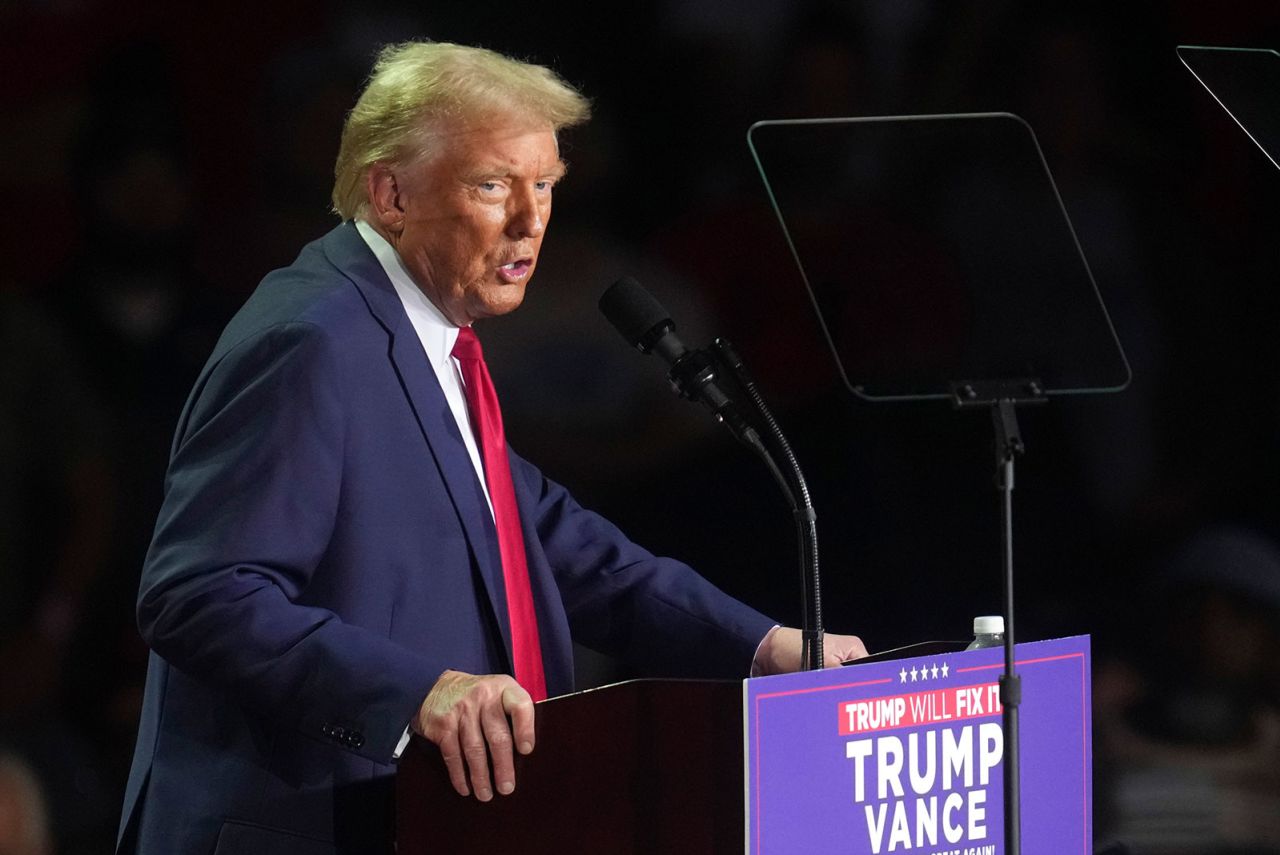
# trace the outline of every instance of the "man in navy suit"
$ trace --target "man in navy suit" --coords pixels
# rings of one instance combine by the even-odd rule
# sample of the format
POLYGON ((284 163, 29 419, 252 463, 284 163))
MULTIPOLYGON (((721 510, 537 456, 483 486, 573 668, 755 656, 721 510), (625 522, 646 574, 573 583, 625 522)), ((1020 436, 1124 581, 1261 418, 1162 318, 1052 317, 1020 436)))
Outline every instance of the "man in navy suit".
MULTIPOLYGON (((555 184, 564 174, 556 132, 587 118, 585 99, 548 70, 467 46, 414 43, 387 48, 344 128, 333 200, 345 223, 305 248, 293 265, 268 275, 227 328, 195 385, 176 431, 163 506, 143 571, 138 624, 152 649, 144 710, 122 821, 120 850, 142 853, 365 853, 390 851, 393 763, 412 731, 438 744, 458 793, 486 800, 514 789, 513 751, 533 751, 533 697, 513 676, 514 602, 531 598, 541 695, 572 690, 571 637, 623 658, 642 671, 695 676, 778 672, 799 667, 799 636, 717 590, 686 566, 642 550, 515 454, 507 451, 526 594, 515 594, 498 534, 504 513, 475 433, 476 419, 453 347, 474 321, 516 309, 536 264, 555 184)), ((828 636, 829 662, 866 653, 857 638, 828 636)))

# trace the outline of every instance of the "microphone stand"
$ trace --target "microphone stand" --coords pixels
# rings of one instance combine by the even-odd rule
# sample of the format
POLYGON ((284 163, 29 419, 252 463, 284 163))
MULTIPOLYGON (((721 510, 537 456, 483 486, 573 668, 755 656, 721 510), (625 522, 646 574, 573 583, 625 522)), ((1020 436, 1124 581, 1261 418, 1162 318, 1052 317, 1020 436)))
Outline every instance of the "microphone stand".
POLYGON ((802 576, 802 637, 801 666, 803 670, 821 669, 824 660, 816 520, 808 488, 794 453, 741 361, 725 339, 716 339, 708 350, 688 350, 675 334, 675 327, 665 309, 633 279, 625 276, 607 289, 598 302, 601 311, 627 342, 645 354, 656 353, 671 366, 666 376, 677 396, 706 405, 715 418, 762 459, 782 490, 790 506, 797 528, 802 576), (766 428, 767 437, 786 463, 780 467, 769 446, 716 381, 720 375, 730 377, 736 390, 745 394, 758 421, 766 428))
POLYGON ((756 452, 774 477, 790 506, 796 526, 800 568, 802 575, 802 641, 801 670, 818 670, 823 667, 824 657, 823 641, 824 631, 822 613, 816 515, 805 479, 793 450, 755 385, 743 362, 726 339, 718 338, 712 343, 711 350, 714 361, 723 367, 745 394, 759 422, 785 463, 781 467, 756 430, 748 425, 741 430, 727 419, 720 418, 741 441, 756 452))
POLYGON ((1016 404, 1039 404, 1047 402, 1041 382, 1033 379, 1014 381, 952 383, 952 401, 957 408, 990 407, 995 435, 996 485, 1001 497, 1003 560, 1004 671, 999 680, 999 695, 1002 708, 1002 727, 1004 742, 1004 766, 1003 795, 1005 851, 1009 855, 1021 855, 1019 707, 1021 703, 1021 680, 1014 670, 1015 651, 1012 498, 1016 457, 1025 451, 1016 417, 1016 404))

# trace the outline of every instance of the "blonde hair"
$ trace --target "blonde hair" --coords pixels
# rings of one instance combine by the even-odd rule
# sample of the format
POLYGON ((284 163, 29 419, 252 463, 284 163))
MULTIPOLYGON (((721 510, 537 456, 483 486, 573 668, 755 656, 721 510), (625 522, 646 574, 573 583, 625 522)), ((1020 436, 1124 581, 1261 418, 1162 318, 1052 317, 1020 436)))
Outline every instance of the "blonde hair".
POLYGON ((555 131, 585 122, 591 113, 588 100, 549 68, 516 60, 490 50, 442 42, 408 42, 387 46, 381 51, 367 83, 344 125, 336 165, 332 198, 333 210, 345 220, 361 216, 368 204, 364 183, 368 169, 377 162, 402 165, 431 153, 431 122, 441 119, 480 121, 497 116, 545 123, 555 131))

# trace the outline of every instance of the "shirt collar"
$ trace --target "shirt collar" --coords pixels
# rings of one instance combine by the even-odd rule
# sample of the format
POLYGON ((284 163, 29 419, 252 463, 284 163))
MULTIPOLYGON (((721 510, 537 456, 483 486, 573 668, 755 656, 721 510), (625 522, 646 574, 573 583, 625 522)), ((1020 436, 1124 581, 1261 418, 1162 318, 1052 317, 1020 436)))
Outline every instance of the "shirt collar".
POLYGON ((367 222, 356 220, 355 227, 383 268, 396 291, 431 363, 437 371, 447 365, 459 331, 426 296, 413 280, 395 248, 367 222))

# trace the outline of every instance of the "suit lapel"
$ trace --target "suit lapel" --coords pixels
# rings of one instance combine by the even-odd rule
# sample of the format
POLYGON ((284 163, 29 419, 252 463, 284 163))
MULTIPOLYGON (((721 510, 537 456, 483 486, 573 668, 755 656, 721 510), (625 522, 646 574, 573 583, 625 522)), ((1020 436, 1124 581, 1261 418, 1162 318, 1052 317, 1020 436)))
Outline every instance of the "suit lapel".
POLYGON ((387 331, 391 341, 389 356, 448 491, 475 560, 510 664, 511 642, 500 557, 496 533, 485 499, 455 420, 434 373, 399 298, 379 262, 350 222, 328 233, 323 244, 326 256, 360 291, 372 314, 387 331))

